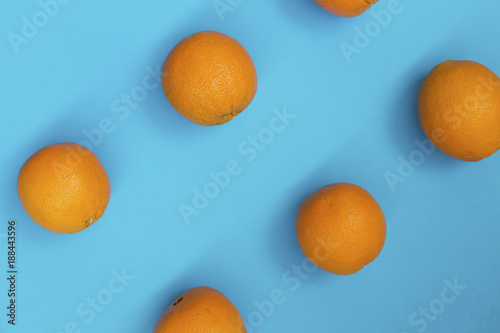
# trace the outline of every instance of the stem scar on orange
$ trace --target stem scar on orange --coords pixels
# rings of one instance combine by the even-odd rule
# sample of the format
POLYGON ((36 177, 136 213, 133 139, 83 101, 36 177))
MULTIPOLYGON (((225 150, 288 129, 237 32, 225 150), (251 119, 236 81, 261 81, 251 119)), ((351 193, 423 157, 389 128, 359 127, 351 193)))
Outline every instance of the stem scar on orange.
POLYGON ((380 253, 384 245, 386 236, 386 226, 384 214, 375 199, 365 190, 359 186, 347 183, 339 183, 325 186, 312 194, 300 206, 296 219, 296 232, 299 245, 307 258, 318 267, 329 272, 340 275, 347 275, 355 273, 374 260, 380 253))
POLYGON ((237 333, 245 333, 246 330, 244 322, 238 310, 229 299, 217 290, 207 287, 198 287, 189 290, 177 298, 165 311, 158 320, 154 328, 153 333, 220 333, 224 332, 237 333))
POLYGON ((106 171, 99 160, 92 151, 80 145, 73 143, 60 143, 47 146, 36 152, 28 159, 20 169, 17 185, 18 195, 22 205, 31 219, 44 228, 56 233, 66 234, 81 231, 94 223, 103 215, 110 198, 110 183, 106 171))
POLYGON ((167 57, 162 68, 162 84, 163 90, 169 102, 177 112, 194 123, 206 126, 218 125, 226 123, 245 109, 251 102, 256 94, 257 86, 257 75, 252 59, 240 43, 228 36, 218 32, 210 31, 202 31, 189 36, 177 44, 167 57))
POLYGON ((338 16, 347 17, 352 17, 357 16, 363 13, 370 8, 370 7, 379 0, 314 0, 317 4, 327 11, 338 16))

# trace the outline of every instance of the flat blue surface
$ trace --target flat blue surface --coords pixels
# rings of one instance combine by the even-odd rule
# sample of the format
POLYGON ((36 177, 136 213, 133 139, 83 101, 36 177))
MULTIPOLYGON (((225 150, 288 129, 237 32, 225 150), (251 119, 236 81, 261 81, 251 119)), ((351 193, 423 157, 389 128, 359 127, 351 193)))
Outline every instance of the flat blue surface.
POLYGON ((391 189, 383 174, 397 171, 402 159, 418 156, 416 140, 425 139, 416 116, 416 100, 420 83, 434 65, 449 59, 479 61, 500 74, 499 14, 500 2, 489 0, 401 0, 390 20, 378 24, 373 14, 393 8, 395 1, 382 0, 360 18, 344 19, 326 13, 311 0, 237 1, 220 18, 211 0, 173 1, 72 1, 48 9, 54 16, 44 16, 37 0, 4 3, 0 12, 0 81, 2 138, 0 176, 0 303, 0 332, 151 332, 156 319, 181 292, 203 284, 220 290, 235 303, 247 323, 249 332, 379 332, 500 333, 500 203, 500 152, 479 163, 464 163, 435 150, 391 189), (217 30, 236 38, 253 57, 259 77, 258 93, 249 108, 225 126, 207 128, 190 123, 174 111, 157 85, 142 98, 144 80, 151 86, 160 76, 155 72, 173 46, 183 37, 201 30, 217 30), (30 220, 16 197, 17 170, 33 152, 52 143, 70 141, 80 143, 99 126, 105 118, 113 122, 111 133, 95 136, 91 146, 108 171, 113 191, 105 216, 90 228, 75 235, 59 235, 46 231, 30 220), (305 274, 304 259, 295 238, 295 214, 302 200, 321 186, 336 182, 351 182, 366 188, 379 202, 387 218, 388 232, 384 250, 372 264, 353 276, 337 276, 318 270, 305 274), (6 233, 8 219, 16 219, 18 235, 17 326, 7 325, 6 233), (238 174, 186 223, 178 205, 193 205, 194 193, 212 181, 211 174, 225 169, 228 163, 238 163, 238 174), (25 28, 26 39, 16 47, 8 40, 16 34, 22 37, 23 17, 42 26, 37 31, 25 28), (281 132, 266 131, 277 112, 292 114, 281 132), (340 45, 360 46, 349 59, 344 56, 340 45), (260 136, 265 142, 259 151, 250 145, 251 136, 260 136), (141 101, 127 105, 120 99, 132 94, 141 101), (272 294, 283 294, 272 310, 268 305, 272 294), (366 28, 370 29, 370 40, 354 40, 366 28), (121 282, 114 277, 124 272, 129 278, 121 282))

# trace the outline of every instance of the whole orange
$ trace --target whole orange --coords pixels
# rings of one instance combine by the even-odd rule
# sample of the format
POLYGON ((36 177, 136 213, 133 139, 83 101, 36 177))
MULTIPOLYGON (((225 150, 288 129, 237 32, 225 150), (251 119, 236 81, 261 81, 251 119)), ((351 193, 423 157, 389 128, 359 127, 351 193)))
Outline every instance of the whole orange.
POLYGON ((320 6, 327 11, 333 14, 344 17, 352 17, 357 16, 363 13, 370 8, 370 7, 379 0, 313 0, 320 6))
POLYGON ((31 219, 44 228, 54 232, 64 234, 78 232, 88 227, 97 221, 103 214, 107 206, 110 196, 110 183, 106 172, 99 160, 89 149, 74 143, 60 143, 47 146, 36 152, 28 159, 20 169, 17 185, 18 196, 24 208, 31 219))
POLYGON ((232 38, 219 32, 209 31, 203 31, 189 36, 176 45, 165 60, 162 70, 162 87, 169 102, 178 113, 195 123, 207 126, 224 124, 245 109, 253 99, 256 93, 257 85, 257 74, 251 58, 242 45, 232 38))
POLYGON ((246 333, 246 328, 243 320, 237 309, 230 300, 217 290, 207 287, 198 287, 189 290, 183 294, 167 308, 157 322, 152 333, 246 333))
POLYGON ((500 78, 486 67, 476 62, 468 61, 446 61, 435 67, 425 79, 420 89, 418 100, 418 114, 421 126, 426 135, 433 144, 444 153, 459 160, 468 161, 479 161, 491 155, 500 149, 500 78))
POLYGON ((296 233, 299 244, 306 257, 319 268, 335 274, 346 275, 355 273, 374 260, 380 253, 385 242, 386 234, 386 225, 384 215, 380 207, 373 197, 365 190, 359 186, 347 183, 338 183, 325 186, 312 194, 302 203, 296 217, 296 233))

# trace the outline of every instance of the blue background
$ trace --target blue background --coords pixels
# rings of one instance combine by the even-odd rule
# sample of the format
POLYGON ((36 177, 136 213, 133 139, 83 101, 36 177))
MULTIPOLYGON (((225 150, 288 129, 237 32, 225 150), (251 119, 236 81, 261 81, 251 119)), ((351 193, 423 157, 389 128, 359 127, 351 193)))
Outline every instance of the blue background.
MULTIPOLYGON (((357 29, 363 30, 375 20, 371 13, 388 9, 389 0, 381 0, 368 12, 351 20, 328 14, 311 0, 241 1, 220 17, 211 0, 173 1, 70 1, 16 52, 9 41, 9 33, 21 34, 23 16, 30 19, 41 10, 38 1, 6 2, 0 14, 0 81, 2 138, 0 176, 0 235, 6 232, 8 219, 16 219, 18 232, 18 324, 14 329, 5 323, 7 280, 0 281, 1 332, 65 332, 65 326, 77 325, 75 332, 151 332, 157 318, 182 291, 205 284, 221 291, 233 301, 248 324, 249 332, 311 332, 500 332, 500 223, 499 153, 477 164, 457 161, 436 150, 391 190, 384 173, 398 173, 400 161, 419 149, 414 140, 425 139, 415 112, 419 85, 433 66, 447 59, 479 61, 500 74, 499 14, 500 2, 489 0, 400 0, 402 10, 347 62, 340 48, 341 42, 353 44, 357 29), (159 86, 127 113, 111 108, 117 99, 141 85, 150 68, 155 69, 179 40, 199 30, 216 30, 234 37, 248 50, 256 65, 259 82, 257 95, 247 110, 224 126, 207 128, 190 123, 172 110, 159 86), (108 171, 112 187, 111 199, 105 215, 89 229, 74 235, 59 235, 46 231, 30 220, 17 198, 16 184, 18 169, 33 152, 52 143, 70 141, 80 143, 104 118, 113 121, 113 130, 91 147, 108 171), (305 261, 295 238, 295 214, 301 202, 318 187, 335 182, 351 182, 366 188, 379 202, 387 218, 388 238, 380 257, 353 276, 336 276, 319 270, 293 277, 292 267, 305 261), (218 172, 234 159, 243 170, 187 224, 179 210, 179 204, 191 205, 195 191, 211 181, 210 172, 218 172), (296 116, 249 162, 237 147, 269 126, 275 107, 296 116), (107 289, 115 269, 135 278, 91 319, 76 312, 78 306, 107 289), (455 281, 468 287, 434 319, 411 323, 412 314, 430 305, 439 307, 442 290, 455 281), (265 316, 256 314, 257 304, 270 299, 273 290, 281 291, 285 299, 265 316)), ((0 238, 1 277, 6 271, 6 241, 0 238)))

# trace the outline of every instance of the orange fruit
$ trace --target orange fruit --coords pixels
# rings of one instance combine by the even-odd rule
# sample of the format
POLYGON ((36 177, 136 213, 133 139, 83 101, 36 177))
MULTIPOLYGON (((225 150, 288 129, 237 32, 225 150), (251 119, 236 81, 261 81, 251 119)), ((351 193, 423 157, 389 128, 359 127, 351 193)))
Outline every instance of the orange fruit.
POLYGON ((189 290, 183 294, 167 308, 157 322, 152 333, 245 333, 246 330, 244 322, 236 307, 232 304, 230 300, 217 290, 207 287, 198 287, 189 290))
POLYGON ((313 0, 325 10, 333 14, 344 17, 352 17, 357 16, 363 13, 370 8, 370 7, 379 0, 313 0))
POLYGON ((296 217, 296 232, 299 245, 308 259, 318 267, 334 274, 347 275, 355 273, 371 262, 381 253, 386 237, 386 225, 384 215, 380 207, 373 197, 365 190, 359 186, 347 183, 338 183, 325 186, 312 194, 302 203, 296 217))
POLYGON ((165 60, 162 70, 162 87, 169 102, 178 113, 195 123, 206 126, 219 125, 227 122, 246 108, 255 96, 257 87, 257 76, 253 62, 246 50, 234 39, 224 34, 212 31, 202 31, 194 34, 186 38, 176 45, 165 60))
POLYGON ((425 79, 420 89, 418 100, 418 114, 421 126, 426 135, 435 146, 444 153, 459 160, 468 161, 479 161, 491 155, 500 149, 500 78, 486 67, 476 62, 468 61, 446 61, 435 67, 425 79))
POLYGON ((20 169, 17 185, 19 199, 30 218, 45 229, 61 234, 74 233, 82 230, 94 223, 102 216, 107 206, 110 196, 110 185, 108 177, 104 168, 97 157, 89 149, 74 143, 60 143, 47 146, 33 154, 20 169))

